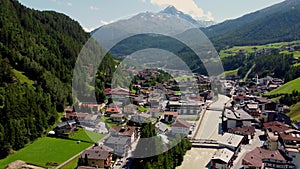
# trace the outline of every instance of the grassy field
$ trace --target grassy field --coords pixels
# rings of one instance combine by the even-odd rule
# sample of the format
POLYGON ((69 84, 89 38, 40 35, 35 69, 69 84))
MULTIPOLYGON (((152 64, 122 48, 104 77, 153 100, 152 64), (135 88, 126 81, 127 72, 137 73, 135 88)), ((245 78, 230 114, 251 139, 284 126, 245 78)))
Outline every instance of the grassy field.
POLYGON ((293 80, 274 90, 273 90, 270 92, 265 95, 268 95, 279 94, 292 93, 293 90, 297 90, 300 91, 300 78, 296 78, 298 79, 293 80))
POLYGON ((79 158, 80 157, 76 158, 68 163, 64 166, 60 169, 75 169, 76 168, 78 163, 79 158))
POLYGON ((237 76, 238 74, 238 72, 239 68, 234 70, 224 71, 223 73, 218 76, 220 77, 224 77, 225 75, 230 76, 237 76))
MULTIPOLYGON (((290 45, 295 44, 299 45, 300 43, 300 41, 294 41, 290 42, 285 42, 273 43, 265 45, 253 46, 235 46, 231 48, 223 50, 221 50, 219 54, 220 56, 220 58, 227 57, 234 55, 234 54, 240 52, 238 51, 243 50, 247 53, 252 53, 256 50, 260 50, 266 48, 271 48, 276 49, 280 48, 285 45, 290 45)), ((290 54, 294 54, 295 59, 300 57, 300 51, 291 52, 287 51, 283 51, 280 53, 290 54)))
POLYGON ((14 74, 21 83, 28 83, 29 85, 33 85, 34 83, 34 81, 30 80, 28 77, 23 74, 23 72, 18 71, 14 69, 13 68, 13 72, 14 74))
POLYGON ((70 138, 74 139, 79 140, 92 143, 96 143, 97 142, 101 139, 106 136, 106 134, 102 134, 86 130, 82 129, 79 129, 79 130, 75 135, 70 138))
POLYGON ((92 143, 87 143, 83 142, 79 143, 78 145, 76 141, 75 141, 64 139, 53 138, 47 137, 42 137, 44 138, 40 138, 31 144, 2 160, 0 160, 0 168, 4 168, 10 163, 16 160, 21 160, 26 162, 32 164, 44 167, 50 167, 51 169, 51 166, 46 166, 46 162, 51 162, 60 164, 85 149, 92 145, 92 143))
POLYGON ((290 112, 286 114, 292 119, 290 120, 296 120, 294 121, 300 122, 300 102, 298 102, 298 103, 290 107, 290 112))
POLYGON ((138 109, 140 112, 146 112, 150 109, 148 108, 146 108, 142 106, 139 106, 138 109))

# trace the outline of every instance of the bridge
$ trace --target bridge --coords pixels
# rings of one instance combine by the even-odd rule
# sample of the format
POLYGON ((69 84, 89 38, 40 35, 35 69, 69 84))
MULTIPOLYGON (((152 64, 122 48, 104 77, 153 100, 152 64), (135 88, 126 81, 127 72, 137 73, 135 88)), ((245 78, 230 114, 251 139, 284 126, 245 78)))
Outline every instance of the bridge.
POLYGON ((223 111, 224 109, 213 107, 207 107, 206 111, 207 110, 216 111, 223 111))
POLYGON ((218 144, 216 140, 208 139, 192 139, 189 141, 193 144, 218 144))
POLYGON ((191 142, 193 147, 204 148, 204 147, 207 148, 219 148, 219 145, 216 140, 206 139, 191 139, 190 142, 191 142))

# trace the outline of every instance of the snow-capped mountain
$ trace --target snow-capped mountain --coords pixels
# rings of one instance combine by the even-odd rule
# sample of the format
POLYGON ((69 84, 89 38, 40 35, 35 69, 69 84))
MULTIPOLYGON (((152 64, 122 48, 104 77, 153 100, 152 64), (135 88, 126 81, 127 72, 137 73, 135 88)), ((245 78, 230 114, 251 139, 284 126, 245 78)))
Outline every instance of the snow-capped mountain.
POLYGON ((197 20, 193 18, 193 17, 178 10, 173 6, 169 6, 163 10, 158 13, 163 14, 168 14, 176 16, 181 18, 197 26, 198 27, 207 27, 212 25, 216 23, 213 21, 197 20))

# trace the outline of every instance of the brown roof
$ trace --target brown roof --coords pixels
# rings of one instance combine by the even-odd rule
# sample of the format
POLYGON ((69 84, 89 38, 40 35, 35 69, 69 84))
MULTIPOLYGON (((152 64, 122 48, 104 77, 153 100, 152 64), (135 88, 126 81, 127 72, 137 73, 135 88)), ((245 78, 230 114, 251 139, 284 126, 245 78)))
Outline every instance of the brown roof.
POLYGON ((265 123, 263 125, 265 129, 267 129, 271 132, 282 132, 286 130, 290 129, 290 126, 286 124, 276 121, 271 122, 265 123))
POLYGON ((106 146, 102 145, 98 146, 95 146, 89 149, 84 151, 81 155, 84 159, 85 155, 86 153, 88 158, 88 159, 105 160, 107 159, 113 150, 110 148, 106 146))
POLYGON ((279 134, 282 139, 282 140, 287 141, 295 141, 300 142, 300 131, 298 130, 292 129, 288 129, 290 130, 287 130, 283 132, 279 133, 279 134))
POLYGON ((231 128, 227 131, 230 133, 234 133, 239 132, 243 134, 244 135, 254 135, 255 133, 255 127, 253 126, 243 126, 241 127, 231 128))
POLYGON ((186 121, 181 119, 177 119, 172 125, 172 127, 177 127, 190 128, 191 126, 191 124, 186 121))
POLYGON ((263 162, 262 160, 265 159, 271 159, 285 161, 285 159, 280 153, 278 150, 274 151, 268 150, 261 148, 258 147, 245 155, 242 162, 243 165, 248 165, 254 167, 261 167, 263 162))
POLYGON ((132 126, 126 126, 128 127, 120 126, 114 126, 110 128, 110 131, 118 132, 118 134, 123 136, 127 136, 131 137, 135 131, 136 129, 136 127, 132 126))
POLYGON ((165 113, 164 111, 164 115, 172 115, 177 117, 178 116, 178 112, 170 112, 166 111, 165 113))

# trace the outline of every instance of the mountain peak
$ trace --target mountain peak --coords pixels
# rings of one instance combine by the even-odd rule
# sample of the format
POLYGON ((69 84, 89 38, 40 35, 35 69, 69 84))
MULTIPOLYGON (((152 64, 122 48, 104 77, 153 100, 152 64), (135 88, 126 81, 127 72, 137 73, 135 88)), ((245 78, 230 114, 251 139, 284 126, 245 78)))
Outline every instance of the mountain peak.
POLYGON ((178 10, 173 6, 171 5, 167 7, 162 11, 160 12, 162 13, 173 14, 171 15, 182 13, 182 12, 178 10))

